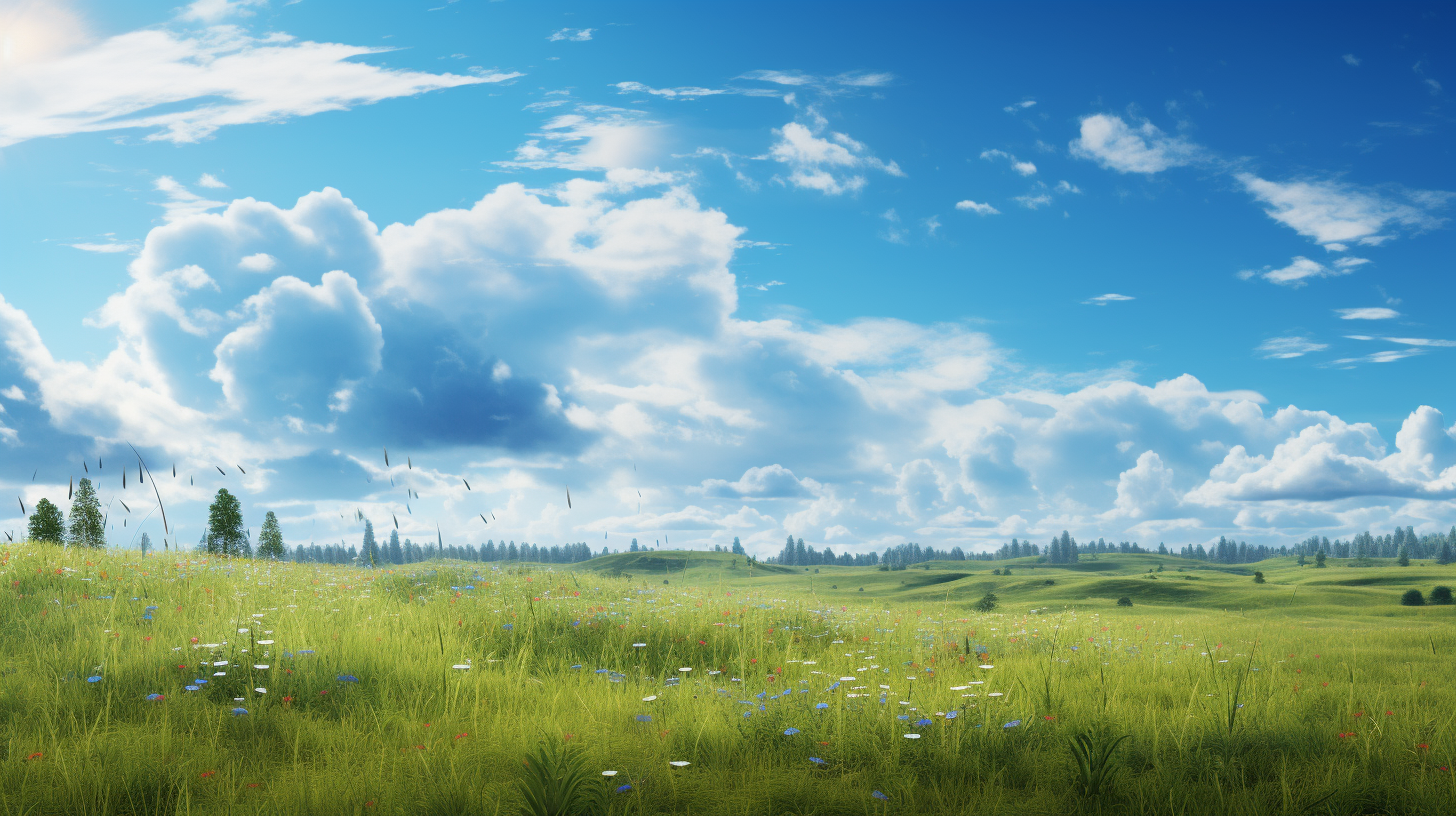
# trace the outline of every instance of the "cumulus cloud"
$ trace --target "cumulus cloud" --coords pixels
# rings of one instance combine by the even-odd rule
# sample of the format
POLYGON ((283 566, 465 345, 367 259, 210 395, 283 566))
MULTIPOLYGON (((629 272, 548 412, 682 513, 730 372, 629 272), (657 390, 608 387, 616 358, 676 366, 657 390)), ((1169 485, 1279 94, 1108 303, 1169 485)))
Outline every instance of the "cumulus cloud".
POLYGON ((833 132, 821 137, 822 125, 818 131, 797 122, 791 122, 773 132, 777 139, 770 148, 769 156, 790 168, 787 183, 798 188, 816 190, 827 195, 837 195, 862 189, 868 182, 863 170, 871 169, 897 176, 905 175, 894 161, 885 162, 872 155, 867 146, 842 133, 833 132))
MULTIPOLYGON (((118 35, 69 53, 50 55, 0 76, 0 147, 35 138, 90 132, 141 129, 147 141, 197 142, 225 126, 279 121, 453 87, 504 81, 522 75, 514 72, 488 72, 475 75, 438 74, 376 67, 355 59, 390 49, 296 40, 281 31, 255 38, 234 26, 221 25, 194 32, 149 28, 118 35)), ((242 7, 236 3, 202 0, 189 8, 195 19, 209 20, 242 7)))
POLYGON ((580 42, 592 40, 593 28, 579 29, 563 28, 555 31, 547 37, 547 40, 555 42, 562 41, 580 42))
MULTIPOLYGON (((908 541, 974 548, 1060 533, 1193 543, 1227 534, 1279 544, 1314 524, 1328 533, 1393 518, 1417 500, 1425 527, 1449 526, 1453 436, 1440 415, 1420 408, 1389 447, 1375 428, 1294 406, 1268 407, 1255 392, 1214 392, 1190 375, 1148 385, 1113 376, 1079 388, 1051 388, 973 326, 872 318, 825 324, 793 315, 750 320, 737 311, 741 283, 731 268, 744 231, 666 174, 621 168, 541 189, 503 183, 470 204, 383 226, 335 189, 310 193, 288 207, 243 198, 153 228, 128 270, 131 279, 89 318, 115 345, 93 362, 58 359, 25 313, 0 298, 0 382, 7 461, 44 464, 59 450, 114 450, 126 438, 158 461, 177 460, 199 483, 166 487, 185 528, 219 485, 243 490, 246 504, 291 501, 285 534, 354 535, 339 513, 358 508, 378 521, 399 516, 403 534, 433 538, 437 520, 448 542, 544 536, 543 544, 611 533, 699 546, 742 538, 752 552, 769 553, 790 533, 855 551, 908 541), (241 486, 202 472, 212 462, 245 464, 252 480, 241 486)), ((1260 349, 1278 356, 1316 351, 1308 338, 1275 338, 1260 349)), ((1391 337, 1397 352, 1437 351, 1443 341, 1391 337)))
POLYGON ((1347 275, 1360 266, 1369 263, 1367 259, 1351 257, 1338 258, 1333 264, 1325 265, 1303 256, 1295 256, 1289 265, 1281 268, 1266 267, 1262 270, 1242 270, 1237 275, 1242 279, 1249 279, 1257 276, 1276 284, 1297 288, 1306 285, 1311 278, 1332 277, 1347 275))
POLYGON ((1094 160, 1103 166, 1118 172, 1152 174, 1174 167, 1190 164, 1201 159, 1205 153, 1201 147, 1181 137, 1169 136, 1147 120, 1132 127, 1120 117, 1106 114, 1094 114, 1081 119, 1080 136, 1070 143, 1072 156, 1094 160))
POLYGON ((1438 191, 1402 191, 1397 198, 1368 189, 1335 181, 1310 181, 1276 182, 1263 179, 1250 173, 1238 173, 1235 177, 1251 195, 1266 206, 1265 214, 1315 242, 1337 251, 1343 251, 1347 244, 1378 245, 1393 238, 1397 229, 1416 231, 1437 228, 1446 220, 1431 213, 1446 204, 1452 194, 1438 191))

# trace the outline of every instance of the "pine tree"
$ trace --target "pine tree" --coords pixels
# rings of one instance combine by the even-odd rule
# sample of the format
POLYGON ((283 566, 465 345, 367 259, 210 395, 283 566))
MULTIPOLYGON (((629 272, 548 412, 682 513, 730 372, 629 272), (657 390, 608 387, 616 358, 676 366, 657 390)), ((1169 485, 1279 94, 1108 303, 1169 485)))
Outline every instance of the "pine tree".
MULTIPOLYGON (((387 560, 393 564, 400 564, 404 563, 398 530, 391 530, 389 541, 387 547, 387 560)), ((493 543, 487 543, 487 549, 482 550, 482 560, 488 561, 494 560, 493 553, 494 548, 493 543)))
POLYGON ((379 563, 378 548, 371 520, 366 519, 360 556, 361 564, 373 566, 379 563))
POLYGON ((208 553, 232 557, 242 556, 244 552, 245 533, 239 500, 226 489, 221 488, 209 508, 208 528, 205 537, 205 548, 208 553))
POLYGON ((280 560, 284 558, 286 553, 286 547, 277 518, 274 512, 270 510, 266 515, 260 531, 257 555, 261 558, 280 560))
POLYGON ((1442 544, 1437 559, 1437 563, 1444 566, 1452 563, 1453 559, 1452 543, 1449 539, 1442 544))
POLYGON ((736 535, 733 540, 732 548, 731 552, 738 555, 743 555, 747 553, 736 535))
POLYGON ((102 549, 106 544, 104 527, 105 521, 94 488, 89 478, 82 478, 78 482, 71 509, 67 543, 72 546, 83 546, 102 549))
POLYGON ((1408 545, 1402 542, 1397 557, 1397 564, 1402 567, 1406 567, 1409 566, 1410 561, 1408 549, 1408 545))
POLYGON ((151 547, 151 542, 149 536, 145 531, 140 535, 139 544, 140 550, 142 555, 145 556, 148 551, 151 547))
POLYGON ((35 512, 29 517, 28 536, 30 540, 56 543, 63 543, 65 539, 65 525, 63 517, 58 507, 45 498, 40 498, 35 507, 35 512))

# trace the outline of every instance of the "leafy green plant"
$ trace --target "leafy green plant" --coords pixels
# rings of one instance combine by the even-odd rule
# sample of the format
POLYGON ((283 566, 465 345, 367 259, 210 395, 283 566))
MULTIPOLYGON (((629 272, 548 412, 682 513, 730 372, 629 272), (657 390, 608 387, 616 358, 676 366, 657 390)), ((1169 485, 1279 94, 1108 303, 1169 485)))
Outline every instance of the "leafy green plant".
POLYGON ((1423 594, 1418 589, 1412 589, 1405 592, 1401 597, 1400 604, 1408 606, 1420 606, 1425 605, 1425 600, 1423 594))
POLYGON ((1101 795, 1104 787, 1118 768, 1118 763, 1114 757, 1114 752, 1123 741, 1129 739, 1131 735, 1125 735, 1109 741, 1105 738, 1094 739, 1090 734, 1082 733, 1070 738, 1069 743, 1073 756, 1077 764, 1078 774, 1076 784, 1077 789, 1083 796, 1094 797, 1101 795))
POLYGON ((523 774, 516 782, 517 791, 525 798, 520 812, 525 816, 565 816, 588 812, 600 793, 590 785, 591 779, 586 769, 586 759, 581 752, 556 743, 543 742, 524 764, 523 774))
POLYGON ((981 612, 990 612, 997 606, 998 598, 994 593, 988 592, 976 603, 975 608, 981 612))

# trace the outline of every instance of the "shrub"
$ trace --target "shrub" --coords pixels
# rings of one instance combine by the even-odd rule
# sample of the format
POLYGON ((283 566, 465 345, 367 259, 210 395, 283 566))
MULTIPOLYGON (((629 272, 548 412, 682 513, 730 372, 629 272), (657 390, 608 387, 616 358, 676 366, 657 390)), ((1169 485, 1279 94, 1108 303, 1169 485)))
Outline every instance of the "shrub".
POLYGON ((1056 582, 1052 579, 1048 579, 1044 580, 1044 585, 1055 585, 1056 582))
POLYGON ((1001 571, 998 567, 997 569, 993 569, 992 573, 993 575, 997 576, 1001 575, 1001 571))
POLYGON ((1442 585, 1434 588, 1430 596, 1429 603, 1437 605, 1449 605, 1453 603, 1452 591, 1450 587, 1442 585))
POLYGON ((859 593, 864 591, 864 589, 862 586, 858 588, 859 593))
POLYGON ((1121 596, 1117 601, 1117 606, 1129 607, 1133 605, 1132 600, 1127 596, 1121 596))
POLYGON ((1266 582, 1263 573, 1260 571, 1256 571, 1254 574, 1254 583, 1258 584, 1262 584, 1266 582))
POLYGON ((994 593, 987 592, 976 604, 975 607, 979 612, 990 612, 996 607, 998 599, 994 593))
POLYGON ((1402 596, 1400 603, 1407 606, 1418 606, 1425 605, 1425 601, 1421 591, 1414 589, 1406 591, 1402 596))

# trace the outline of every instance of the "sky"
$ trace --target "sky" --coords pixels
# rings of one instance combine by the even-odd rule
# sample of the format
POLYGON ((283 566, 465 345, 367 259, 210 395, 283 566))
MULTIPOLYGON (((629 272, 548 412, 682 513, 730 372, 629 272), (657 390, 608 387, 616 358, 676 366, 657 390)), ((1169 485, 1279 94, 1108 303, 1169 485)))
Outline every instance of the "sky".
POLYGON ((842 554, 910 542, 975 551, 1059 535, 1177 546, 1230 538, 1274 545, 1407 526, 1430 533, 1456 526, 1456 313, 1455 10, 1448 4, 731 4, 274 0, 0 1, 0 490, 15 496, 0 526, 18 537, 37 499, 63 502, 71 478, 95 478, 115 546, 134 546, 139 534, 194 545, 217 489, 238 493, 249 528, 276 512, 288 544, 358 543, 363 519, 418 541, 707 547, 740 538, 750 553, 773 555, 789 535, 842 554), (156 481, 135 482, 138 456, 156 481))

